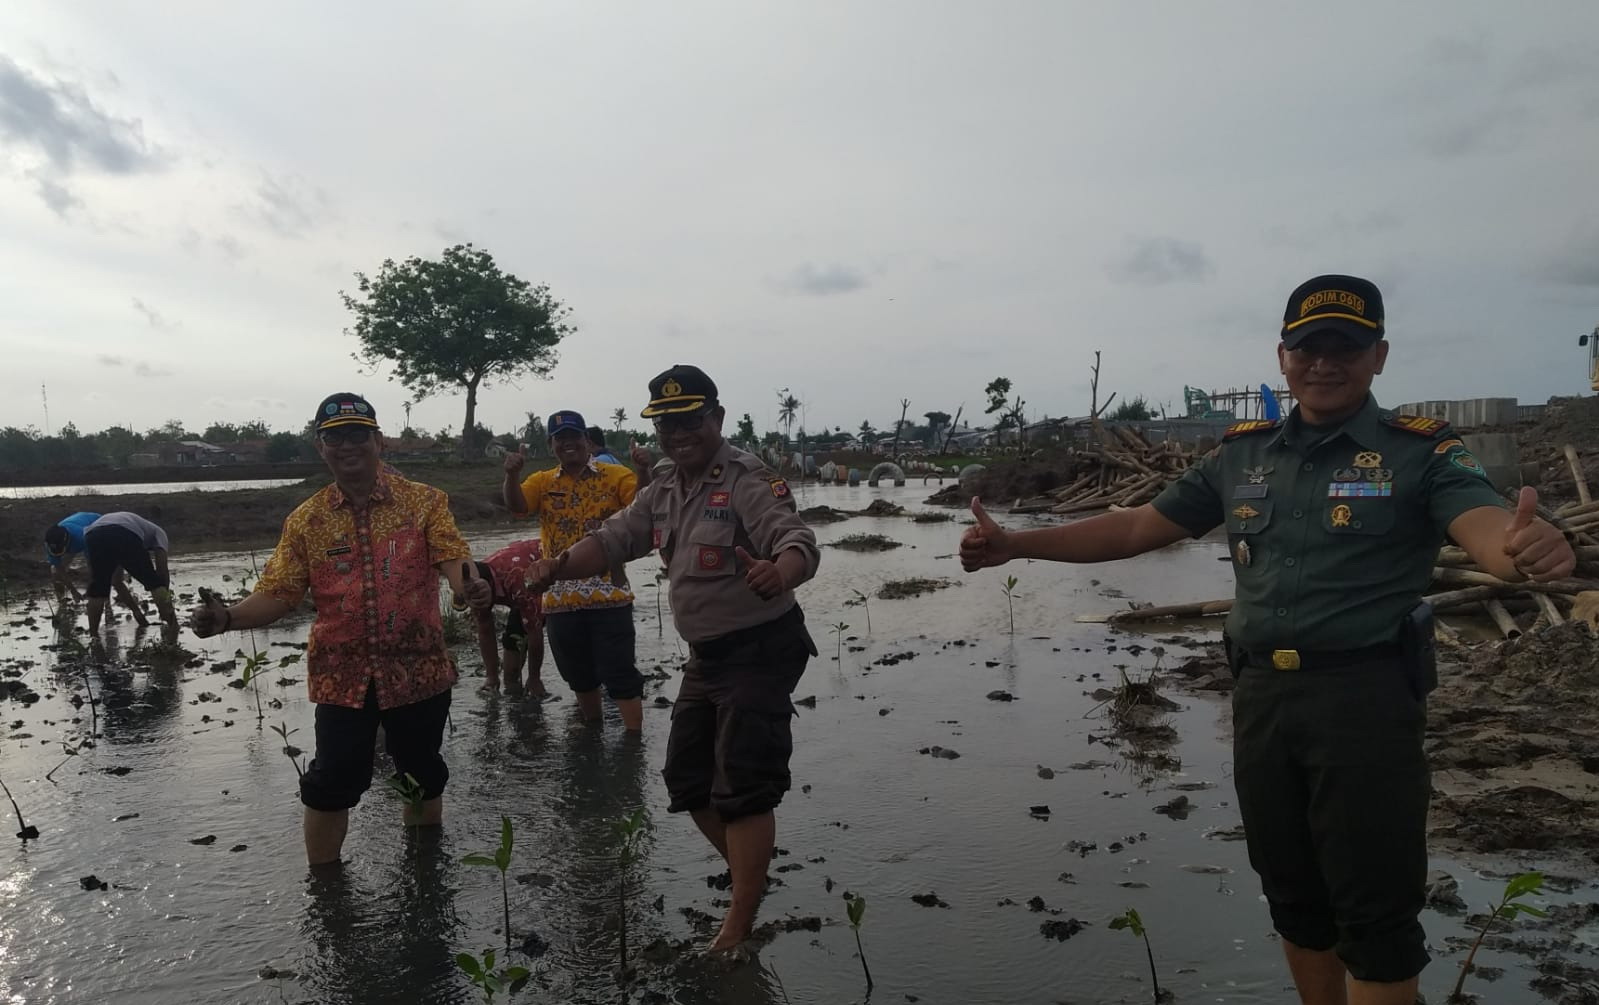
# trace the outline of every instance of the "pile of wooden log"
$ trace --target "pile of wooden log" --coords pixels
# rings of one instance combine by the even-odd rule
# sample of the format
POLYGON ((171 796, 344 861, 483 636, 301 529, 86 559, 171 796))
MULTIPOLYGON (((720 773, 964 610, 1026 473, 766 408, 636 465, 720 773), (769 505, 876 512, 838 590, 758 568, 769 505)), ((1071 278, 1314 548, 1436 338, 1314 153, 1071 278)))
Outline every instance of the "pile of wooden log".
POLYGON ((1124 427, 1101 428, 1099 443, 1072 449, 1074 480, 1066 485, 1030 499, 1018 499, 1010 509, 1010 513, 1040 513, 1075 514, 1120 507, 1133 507, 1151 501, 1168 483, 1186 472, 1197 454, 1174 441, 1153 445, 1135 431, 1124 427))

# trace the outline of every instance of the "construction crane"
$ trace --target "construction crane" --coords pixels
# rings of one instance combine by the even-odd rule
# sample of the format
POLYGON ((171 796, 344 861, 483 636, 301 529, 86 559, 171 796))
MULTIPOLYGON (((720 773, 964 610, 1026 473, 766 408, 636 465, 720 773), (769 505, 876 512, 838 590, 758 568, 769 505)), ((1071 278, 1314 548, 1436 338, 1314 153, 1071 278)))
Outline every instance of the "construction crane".
POLYGON ((1580 336, 1578 342, 1579 346, 1585 346, 1589 347, 1590 371, 1590 386, 1595 391, 1599 391, 1599 326, 1596 327, 1593 333, 1580 336))

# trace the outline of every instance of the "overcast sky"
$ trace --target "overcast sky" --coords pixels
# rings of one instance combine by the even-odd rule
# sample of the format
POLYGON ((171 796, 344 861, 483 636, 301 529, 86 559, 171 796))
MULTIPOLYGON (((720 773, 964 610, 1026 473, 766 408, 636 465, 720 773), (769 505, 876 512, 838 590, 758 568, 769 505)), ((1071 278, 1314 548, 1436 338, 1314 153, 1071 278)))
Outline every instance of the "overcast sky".
MULTIPOLYGON (((1376 389, 1383 401, 1499 395, 1533 401, 1586 390, 1586 354, 1575 342, 1599 320, 1599 3, 1123 4, 837 0, 807 2, 231 4, 9 2, 0 17, 0 425, 44 425, 39 386, 46 383, 53 427, 260 419, 297 429, 326 392, 362 390, 396 430, 406 390, 359 367, 338 292, 380 264, 470 240, 571 306, 576 325, 551 379, 487 388, 478 415, 499 432, 521 424, 524 412, 576 407, 598 422, 620 405, 636 416, 652 375, 674 362, 699 363, 719 382, 728 409, 774 429, 776 388, 795 389, 810 428, 890 423, 900 409, 982 412, 984 383, 1008 374, 1036 416, 1086 413, 1090 356, 1104 350, 1103 388, 1181 407, 1183 386, 1251 386, 1277 377, 1274 347, 1288 291, 1317 272, 1349 272, 1374 278, 1386 295, 1392 358, 1376 389)), ((414 407, 415 425, 460 429, 462 398, 442 395, 414 407)))

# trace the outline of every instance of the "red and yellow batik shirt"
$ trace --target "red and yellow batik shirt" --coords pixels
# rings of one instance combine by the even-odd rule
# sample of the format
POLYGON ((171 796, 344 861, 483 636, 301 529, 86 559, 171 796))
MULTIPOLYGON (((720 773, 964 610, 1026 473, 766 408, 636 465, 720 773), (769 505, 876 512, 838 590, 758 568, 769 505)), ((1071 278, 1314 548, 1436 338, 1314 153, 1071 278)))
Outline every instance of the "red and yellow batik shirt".
POLYGON ((455 524, 443 491, 393 475, 380 474, 368 505, 357 511, 336 484, 326 487, 296 508, 285 521, 280 540, 255 589, 294 608, 309 590, 316 608, 307 654, 309 696, 312 702, 359 708, 364 704, 370 682, 375 684, 379 706, 384 709, 415 703, 450 689, 459 676, 442 637, 437 563, 469 559, 470 551, 455 524))

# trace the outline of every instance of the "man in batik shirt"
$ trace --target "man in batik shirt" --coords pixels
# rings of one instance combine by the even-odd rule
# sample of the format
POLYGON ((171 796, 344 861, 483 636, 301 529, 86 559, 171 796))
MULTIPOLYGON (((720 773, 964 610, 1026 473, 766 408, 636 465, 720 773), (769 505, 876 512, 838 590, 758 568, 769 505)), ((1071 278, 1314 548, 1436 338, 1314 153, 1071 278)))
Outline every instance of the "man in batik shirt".
POLYGON ((382 440, 373 407, 359 395, 343 392, 324 399, 313 420, 318 449, 335 481, 296 508, 286 521, 278 544, 251 596, 229 607, 213 594, 191 614, 191 626, 200 637, 269 625, 294 610, 309 590, 317 609, 307 652, 309 698, 315 703, 315 755, 301 779, 306 854, 311 866, 338 862, 351 809, 371 785, 376 731, 381 723, 398 778, 413 778, 422 798, 419 811, 407 804, 406 825, 436 825, 442 821, 442 795, 449 773, 440 752, 452 688, 458 675, 443 638, 438 581, 441 572, 455 592, 480 609, 493 601, 488 582, 462 576, 470 553, 449 512, 445 492, 384 471, 381 456, 382 440))

